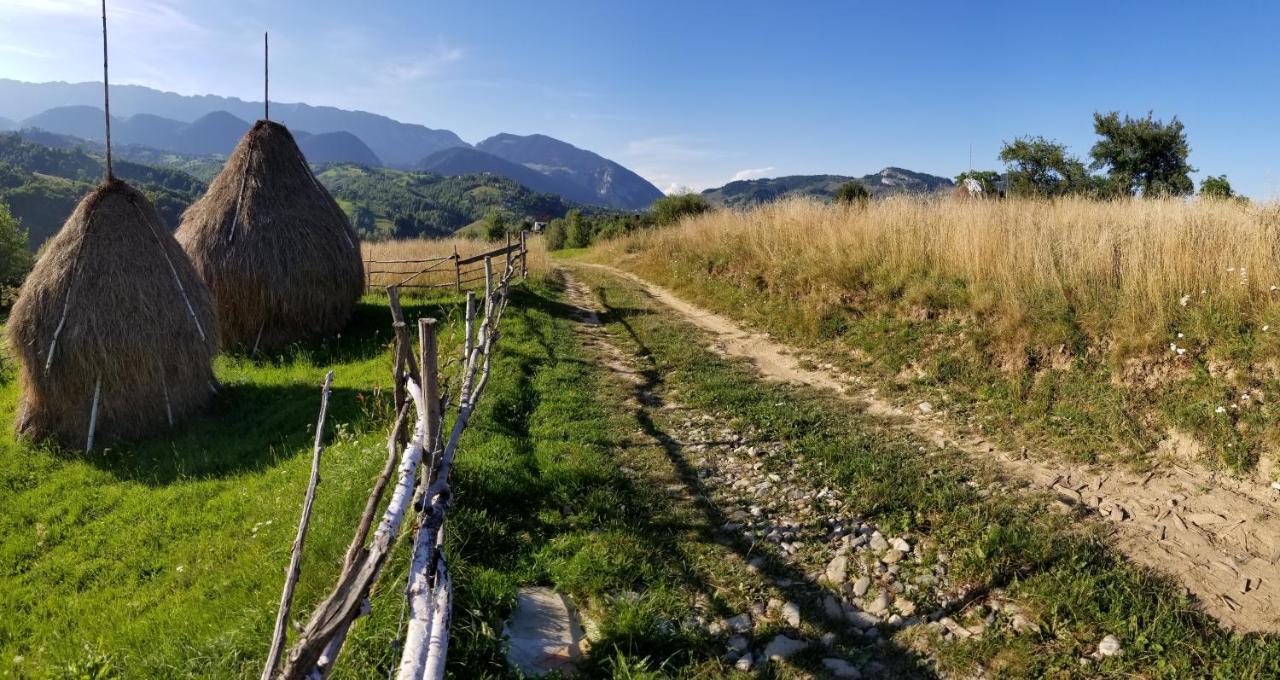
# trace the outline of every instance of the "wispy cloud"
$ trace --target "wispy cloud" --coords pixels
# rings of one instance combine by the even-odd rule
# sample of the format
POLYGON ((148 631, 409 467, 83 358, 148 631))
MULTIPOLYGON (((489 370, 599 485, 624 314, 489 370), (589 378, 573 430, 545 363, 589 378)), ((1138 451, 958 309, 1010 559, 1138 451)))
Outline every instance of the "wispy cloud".
POLYGON ((733 175, 732 181, 738 181, 752 179, 762 177, 775 169, 774 166, 768 166, 766 167, 740 170, 733 175))
POLYGON ((666 135, 628 141, 621 152, 625 156, 632 158, 672 160, 707 158, 712 152, 708 149, 695 137, 687 135, 666 135))
POLYGON ((383 86, 402 86, 419 82, 439 74, 445 66, 462 60, 464 56, 463 49, 442 45, 426 53, 417 55, 397 57, 383 61, 371 70, 376 74, 375 81, 383 86))
POLYGON ((49 53, 42 51, 17 45, 0 44, 0 52, 5 52, 33 58, 37 58, 42 59, 51 56, 49 53))

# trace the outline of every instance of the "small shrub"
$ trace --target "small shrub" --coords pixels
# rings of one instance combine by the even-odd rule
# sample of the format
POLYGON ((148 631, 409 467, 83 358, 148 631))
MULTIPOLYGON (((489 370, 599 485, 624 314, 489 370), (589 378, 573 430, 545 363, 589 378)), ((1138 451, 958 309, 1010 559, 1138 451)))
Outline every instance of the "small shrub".
POLYGON ((702 196, 691 193, 667 196, 657 200, 650 208, 650 216, 654 224, 661 226, 675 224, 685 217, 702 214, 711 210, 711 206, 702 196))
POLYGON ((868 189, 862 183, 855 181, 850 181, 843 184, 837 189, 835 197, 836 202, 842 204, 855 204, 864 205, 871 199, 871 195, 868 189))

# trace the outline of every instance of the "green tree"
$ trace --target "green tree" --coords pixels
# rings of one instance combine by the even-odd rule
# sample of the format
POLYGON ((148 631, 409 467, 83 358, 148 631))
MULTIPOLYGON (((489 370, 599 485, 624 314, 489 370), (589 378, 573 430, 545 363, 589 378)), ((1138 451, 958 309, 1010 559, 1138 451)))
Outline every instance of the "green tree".
POLYGON ((507 232, 507 219, 503 211, 498 208, 491 208, 486 214, 484 218, 484 230, 485 238, 490 241, 495 241, 504 237, 507 232))
POLYGON ((566 224, 564 219, 560 218, 556 218, 551 220, 545 228, 544 234, 547 250, 554 251, 563 249, 566 245, 567 241, 566 224))
POLYGON ((1208 176, 1202 181, 1199 193, 1201 197, 1207 198, 1224 199, 1229 199, 1235 197, 1236 195, 1225 174, 1218 176, 1208 176))
POLYGON ((650 218, 654 224, 662 226, 673 224, 688 216, 698 215, 711 210, 710 204, 700 195, 692 193, 687 193, 667 196, 659 199, 652 205, 649 212, 650 218))
POLYGON ((1093 184, 1083 163, 1069 154, 1065 145, 1039 137, 1022 137, 1004 144, 999 157, 1009 168, 1009 193, 1013 195, 1030 196, 1051 196, 1087 192, 1093 184))
POLYGON ((586 220, 579 209, 574 209, 569 211, 565 218, 566 246, 572 248, 581 248, 590 245, 593 233, 591 223, 586 220))
POLYGON ((17 220, 13 217, 4 203, 0 201, 0 303, 5 307, 10 306, 16 297, 16 293, 32 266, 32 257, 27 248, 27 232, 21 229, 17 220))
POLYGON ((997 191, 997 185, 1001 178, 1001 174, 995 171, 983 170, 971 170, 957 175, 955 179, 956 183, 962 185, 966 179, 974 179, 981 185, 984 193, 990 195, 994 195, 997 191))
POLYGON ((1150 112, 1143 118, 1120 117, 1119 112, 1094 113, 1094 130, 1101 138, 1090 150, 1092 169, 1108 169, 1110 185, 1119 193, 1133 195, 1139 191, 1145 196, 1182 195, 1191 194, 1195 186, 1188 174, 1195 171, 1188 163, 1189 148, 1183 124, 1175 116, 1167 123, 1154 119, 1150 112))
POLYGON ((839 186, 835 194, 835 202, 842 204, 855 204, 865 205, 871 198, 871 193, 861 182, 855 181, 848 181, 839 186))

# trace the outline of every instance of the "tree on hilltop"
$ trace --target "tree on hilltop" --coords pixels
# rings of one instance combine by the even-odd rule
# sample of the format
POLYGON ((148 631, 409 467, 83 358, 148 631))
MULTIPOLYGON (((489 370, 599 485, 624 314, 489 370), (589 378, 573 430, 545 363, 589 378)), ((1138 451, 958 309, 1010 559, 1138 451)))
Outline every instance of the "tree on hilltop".
POLYGON ((872 197, 870 192, 861 182, 855 181, 849 181, 840 185, 837 189, 835 195, 835 201, 840 204, 855 204, 865 205, 872 197))
POLYGON ((1131 195, 1141 192, 1143 196, 1182 195, 1191 194, 1195 186, 1188 174, 1196 171, 1188 163, 1189 148, 1183 124, 1175 115, 1167 124, 1154 118, 1150 112, 1143 118, 1122 117, 1115 111, 1106 114, 1094 113, 1094 130, 1101 138, 1090 150, 1092 169, 1108 169, 1110 183, 1116 192, 1131 195))
POLYGON ((1083 163, 1069 153, 1065 145, 1038 136, 1017 138, 1012 142, 1005 142, 998 158, 1009 166, 1008 192, 1012 195, 1031 196, 1054 196, 1075 193, 1084 193, 1090 190, 1093 183, 1083 163))

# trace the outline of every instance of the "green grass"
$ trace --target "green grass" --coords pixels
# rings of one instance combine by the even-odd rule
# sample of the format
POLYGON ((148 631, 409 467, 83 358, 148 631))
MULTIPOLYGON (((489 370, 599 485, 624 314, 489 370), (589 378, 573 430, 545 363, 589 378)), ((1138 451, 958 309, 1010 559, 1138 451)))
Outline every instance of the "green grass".
MULTIPOLYGON (((263 659, 309 469, 310 444, 322 376, 330 368, 336 373, 320 484, 295 604, 295 620, 303 620, 331 585, 369 488, 385 460, 384 443, 390 419, 390 333, 385 302, 368 297, 343 336, 303 346, 266 362, 220 357, 216 372, 224 385, 209 414, 186 419, 174 432, 135 442, 114 442, 90 456, 15 442, 9 430, 0 447, 0 676, 78 678, 256 677, 263 659)), ((698 631, 685 625, 693 598, 683 559, 670 548, 683 520, 663 507, 651 485, 634 483, 621 473, 619 461, 662 457, 658 451, 628 444, 629 420, 621 395, 576 343, 567 307, 555 301, 556 290, 535 284, 514 289, 492 377, 454 469, 457 502, 448 525, 448 551, 457 586, 450 667, 455 677, 507 677, 500 630, 521 585, 547 584, 570 594, 598 623, 602 636, 584 667, 590 676, 667 671, 694 677, 719 664, 698 631)), ((373 598, 373 613, 356 625, 334 677, 359 678, 384 675, 396 662, 409 546, 397 548, 373 598)), ((431 315, 445 320, 441 351, 452 357, 458 342, 456 299, 406 301, 408 318, 431 315)), ((18 394, 10 371, 0 389, 0 421, 9 429, 18 394)))
POLYGON ((632 348, 652 361, 652 372, 686 405, 717 412, 741 426, 752 427, 803 452, 806 473, 842 488, 855 505, 850 510, 867 514, 883 528, 930 536, 952 553, 952 566, 973 589, 1002 588, 1032 612, 1044 631, 1040 636, 988 635, 977 642, 953 644, 943 648, 943 667, 958 671, 980 664, 999 677, 1069 676, 1083 673, 1108 677, 1269 677, 1280 667, 1280 640, 1273 636, 1232 634, 1219 628, 1171 581, 1124 561, 1086 524, 1048 510, 1046 497, 1036 493, 980 493, 979 489, 992 479, 991 471, 965 463, 960 455, 930 456, 923 443, 886 429, 850 405, 807 390, 761 383, 750 367, 725 360, 702 349, 695 330, 675 320, 632 284, 597 270, 580 269, 578 276, 592 284, 610 309, 603 318, 618 337, 631 338, 632 348), (1107 632, 1120 637, 1126 653, 1084 672, 1078 662, 1107 632))

